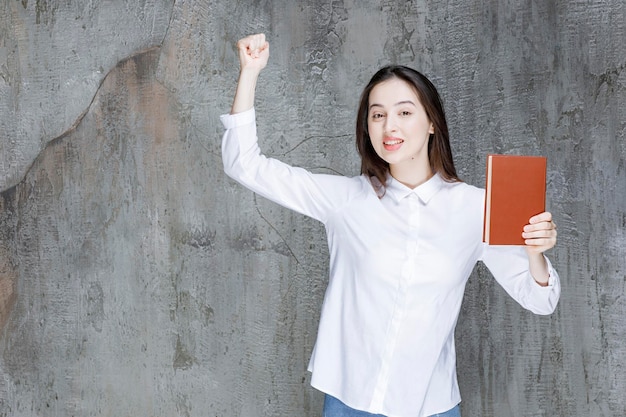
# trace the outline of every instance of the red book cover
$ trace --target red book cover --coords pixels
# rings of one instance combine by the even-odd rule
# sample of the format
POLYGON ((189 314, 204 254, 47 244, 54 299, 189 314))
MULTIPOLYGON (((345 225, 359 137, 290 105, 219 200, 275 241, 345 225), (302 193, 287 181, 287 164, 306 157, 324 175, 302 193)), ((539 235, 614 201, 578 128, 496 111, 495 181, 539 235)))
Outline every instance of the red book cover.
POLYGON ((524 240, 521 235, 524 227, 532 216, 545 211, 547 158, 538 156, 495 155, 490 153, 487 158, 486 183, 486 191, 484 219, 483 241, 491 245, 524 245, 524 240))

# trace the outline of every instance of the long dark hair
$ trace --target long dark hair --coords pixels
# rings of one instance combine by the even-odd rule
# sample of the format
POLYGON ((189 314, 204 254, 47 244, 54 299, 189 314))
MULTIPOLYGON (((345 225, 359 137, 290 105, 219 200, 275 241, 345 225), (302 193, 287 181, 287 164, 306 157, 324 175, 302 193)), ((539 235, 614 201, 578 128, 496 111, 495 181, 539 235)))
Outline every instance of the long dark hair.
POLYGON ((380 83, 393 78, 401 79, 410 85, 415 91, 419 100, 423 107, 429 120, 433 125, 435 133, 430 135, 428 146, 428 156, 431 169, 434 173, 439 173, 444 180, 450 182, 460 181, 455 169, 449 141, 449 134, 444 110, 441 99, 435 87, 429 79, 419 72, 406 66, 391 65, 381 68, 371 79, 362 93, 358 110, 356 125, 356 145, 361 158, 361 173, 374 178, 381 185, 385 185, 389 171, 389 164, 377 155, 372 145, 368 130, 369 97, 373 88, 380 83))

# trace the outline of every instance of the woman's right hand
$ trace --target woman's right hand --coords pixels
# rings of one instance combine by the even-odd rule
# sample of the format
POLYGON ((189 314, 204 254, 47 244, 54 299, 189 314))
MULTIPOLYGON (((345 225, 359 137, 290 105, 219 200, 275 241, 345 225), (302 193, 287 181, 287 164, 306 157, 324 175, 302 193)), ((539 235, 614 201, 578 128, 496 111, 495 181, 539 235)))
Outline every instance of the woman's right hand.
POLYGON ((237 46, 240 63, 240 73, 234 100, 231 110, 231 114, 239 113, 247 110, 253 108, 256 84, 260 72, 267 64, 269 56, 269 44, 265 39, 265 34, 257 34, 245 37, 237 42, 237 46))
POLYGON ((265 39, 265 34, 254 34, 239 40, 237 43, 237 47, 239 56, 241 73, 242 72, 250 70, 255 72, 258 74, 267 64, 269 56, 269 44, 265 39))

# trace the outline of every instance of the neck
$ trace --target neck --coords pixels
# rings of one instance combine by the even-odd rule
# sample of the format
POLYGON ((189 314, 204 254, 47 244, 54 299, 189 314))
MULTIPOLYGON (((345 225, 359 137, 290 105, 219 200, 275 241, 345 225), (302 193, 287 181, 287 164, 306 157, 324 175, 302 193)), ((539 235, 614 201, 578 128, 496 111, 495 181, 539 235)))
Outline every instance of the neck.
POLYGON ((390 174, 398 181, 409 188, 413 189, 429 180, 434 175, 429 165, 427 165, 422 168, 416 168, 415 166, 407 167, 392 165, 390 168, 390 174))

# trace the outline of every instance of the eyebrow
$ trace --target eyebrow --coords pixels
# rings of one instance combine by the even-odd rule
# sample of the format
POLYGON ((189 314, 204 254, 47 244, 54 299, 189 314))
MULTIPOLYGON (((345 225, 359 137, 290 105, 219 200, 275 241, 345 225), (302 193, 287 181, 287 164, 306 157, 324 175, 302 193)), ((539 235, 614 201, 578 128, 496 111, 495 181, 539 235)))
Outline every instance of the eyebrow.
MULTIPOLYGON (((393 105, 394 107, 397 106, 405 104, 411 104, 415 107, 415 103, 413 101, 409 100, 404 100, 399 102, 398 102, 393 105)), ((373 103, 369 106, 369 110, 370 109, 374 107, 385 107, 381 104, 375 103, 373 103)))

